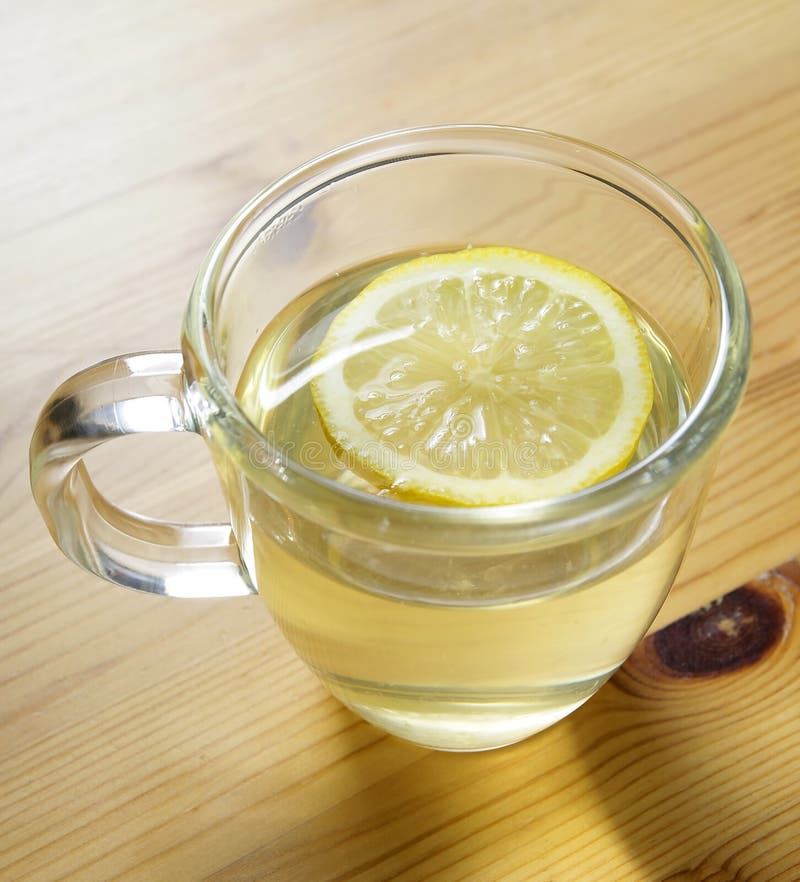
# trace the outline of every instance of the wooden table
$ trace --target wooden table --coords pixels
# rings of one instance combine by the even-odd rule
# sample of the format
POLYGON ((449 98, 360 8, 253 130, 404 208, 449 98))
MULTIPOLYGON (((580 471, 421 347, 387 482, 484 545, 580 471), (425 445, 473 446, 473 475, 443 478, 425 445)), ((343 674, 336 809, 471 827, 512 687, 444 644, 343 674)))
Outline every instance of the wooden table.
MULTIPOLYGON (((554 728, 513 748, 481 755, 434 754, 385 737, 337 705, 293 656, 257 598, 220 602, 165 601, 115 589, 82 573, 57 553, 30 499, 25 464, 27 443, 38 408, 55 384, 84 365, 119 352, 174 346, 192 276, 216 231, 240 204, 279 173, 325 149, 377 130, 447 121, 503 122, 560 131, 610 147, 647 165, 690 197, 715 223, 741 266, 754 307, 755 347, 749 391, 726 443, 701 526, 660 623, 666 624, 800 551, 800 285, 798 185, 800 136, 800 4, 791 0, 628 3, 581 0, 378 2, 132 1, 73 3, 2 4, 0 291, 4 318, 0 500, 3 599, 0 615, 0 877, 4 880, 407 880, 629 880, 637 882, 800 880, 800 629, 794 619, 798 569, 772 574, 703 614, 648 639, 618 676, 581 710, 554 728)), ((210 461, 197 437, 118 441, 92 458, 99 485, 128 506, 159 517, 224 516, 210 461)))

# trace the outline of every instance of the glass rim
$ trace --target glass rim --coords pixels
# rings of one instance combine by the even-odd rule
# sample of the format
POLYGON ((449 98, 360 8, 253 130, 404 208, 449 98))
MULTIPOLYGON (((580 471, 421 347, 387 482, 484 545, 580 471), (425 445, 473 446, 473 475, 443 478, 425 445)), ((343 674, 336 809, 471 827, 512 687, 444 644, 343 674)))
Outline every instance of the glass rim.
POLYGON ((607 149, 574 138, 545 131, 510 126, 457 124, 401 129, 363 138, 322 154, 295 168, 259 192, 229 220, 205 257, 195 281, 185 315, 184 336, 205 379, 202 394, 234 443, 228 448, 237 454, 238 464, 275 497, 313 498, 317 504, 339 505, 343 501, 367 506, 373 517, 379 514, 392 518, 407 516, 435 525, 462 526, 516 524, 549 524, 552 528, 644 504, 665 494, 687 470, 709 452, 734 414, 743 393, 748 369, 751 331, 749 307, 740 273, 721 238, 698 210, 676 190, 643 167, 607 149), (560 167, 594 177, 639 203, 672 229, 696 259, 719 306, 719 332, 713 366, 686 419, 644 459, 604 481, 564 496, 503 505, 451 506, 379 496, 339 484, 271 450, 265 464, 255 465, 247 453, 257 445, 269 448, 268 441, 242 409, 220 366, 213 330, 215 297, 225 288, 220 272, 232 248, 253 220, 263 215, 263 228, 312 193, 341 179, 387 163, 437 155, 482 155, 555 164, 553 158, 560 155, 560 167), (639 185, 630 190, 622 182, 639 185), (269 217, 270 206, 278 210, 269 217))

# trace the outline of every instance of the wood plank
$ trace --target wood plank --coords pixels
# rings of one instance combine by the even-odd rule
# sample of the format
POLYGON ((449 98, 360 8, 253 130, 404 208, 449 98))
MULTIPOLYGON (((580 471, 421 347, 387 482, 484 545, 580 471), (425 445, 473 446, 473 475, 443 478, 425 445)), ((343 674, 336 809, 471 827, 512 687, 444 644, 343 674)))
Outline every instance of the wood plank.
MULTIPOLYGON (((0 3, 2 214, 0 218, 0 301, 6 326, 0 375, 0 591, 0 878, 41 882, 129 880, 554 880, 619 879, 640 882, 795 882, 800 877, 798 707, 797 566, 754 582, 792 621, 779 641, 748 665, 706 676, 677 676, 659 663, 651 635, 619 675, 580 711, 546 733, 507 750, 472 756, 433 754, 381 735, 330 699, 287 647, 257 599, 177 604, 115 590, 81 573, 58 554, 34 509, 24 464, 36 411, 57 382, 89 363, 126 350, 175 347, 191 280, 211 240, 234 210, 272 178, 325 149, 375 131, 442 121, 499 122, 555 130, 603 144, 645 164, 684 192, 717 226, 742 269, 752 303, 755 335, 751 380, 743 405, 726 437, 713 486, 690 552, 657 625, 662 627, 796 554, 800 548, 800 303, 798 147, 800 140, 800 5, 790 0, 626 3, 620 0, 393 3, 389 0, 192 2, 0 3)), ((101 487, 134 509, 166 517, 208 518, 225 512, 206 452, 197 438, 123 441, 93 455, 91 465, 101 487)))

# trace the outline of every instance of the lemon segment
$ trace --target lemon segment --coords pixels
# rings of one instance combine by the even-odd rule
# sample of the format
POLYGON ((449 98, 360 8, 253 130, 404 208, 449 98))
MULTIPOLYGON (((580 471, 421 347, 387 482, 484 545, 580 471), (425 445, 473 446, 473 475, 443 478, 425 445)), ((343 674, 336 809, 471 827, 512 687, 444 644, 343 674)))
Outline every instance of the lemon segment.
POLYGON ((446 504, 475 505, 508 504, 565 495, 601 481, 623 468, 634 454, 653 404, 653 377, 645 343, 633 314, 623 298, 599 277, 549 255, 505 247, 482 247, 415 258, 380 274, 334 318, 314 358, 313 399, 326 433, 354 472, 398 495, 446 504))

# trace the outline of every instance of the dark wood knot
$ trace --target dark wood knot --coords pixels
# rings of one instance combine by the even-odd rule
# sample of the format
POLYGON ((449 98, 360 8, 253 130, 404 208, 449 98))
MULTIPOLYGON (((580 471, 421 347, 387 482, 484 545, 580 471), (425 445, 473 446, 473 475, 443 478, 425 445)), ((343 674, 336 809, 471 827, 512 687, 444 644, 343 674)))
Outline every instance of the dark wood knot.
POLYGON ((685 677, 701 677, 734 670, 754 663, 780 641, 784 632, 786 617, 784 606, 777 597, 752 587, 742 587, 653 634, 651 646, 660 664, 674 676, 685 677))

